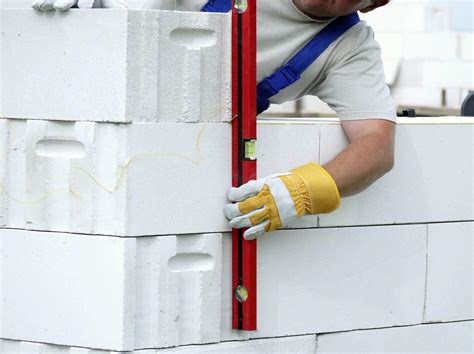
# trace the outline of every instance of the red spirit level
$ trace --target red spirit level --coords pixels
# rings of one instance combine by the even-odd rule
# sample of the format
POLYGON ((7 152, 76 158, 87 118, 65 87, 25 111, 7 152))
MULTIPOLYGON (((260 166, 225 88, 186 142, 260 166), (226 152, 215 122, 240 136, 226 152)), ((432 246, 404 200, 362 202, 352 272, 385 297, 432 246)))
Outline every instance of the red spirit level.
MULTIPOLYGON (((256 87, 256 0, 234 0, 232 14, 232 110, 233 114, 232 129, 232 147, 233 186, 239 186, 251 180, 256 178, 256 153, 255 149, 256 137, 256 116, 257 112, 256 87)), ((243 237, 244 230, 233 229, 233 302, 232 306, 233 316, 233 328, 240 330, 256 330, 257 324, 257 285, 256 262, 257 254, 256 249, 257 241, 246 241, 243 237)))

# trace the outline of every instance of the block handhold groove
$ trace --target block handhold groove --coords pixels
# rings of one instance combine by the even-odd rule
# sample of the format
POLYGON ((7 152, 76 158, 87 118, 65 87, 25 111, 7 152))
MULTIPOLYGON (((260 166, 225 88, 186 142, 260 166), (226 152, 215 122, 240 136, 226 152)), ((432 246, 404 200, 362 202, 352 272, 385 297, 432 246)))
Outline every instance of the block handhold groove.
POLYGON ((62 139, 42 139, 36 143, 36 155, 43 157, 54 157, 74 159, 79 159, 83 158, 86 154, 86 150, 84 144, 79 141, 62 139))
POLYGON ((194 28, 188 27, 190 28, 178 28, 172 31, 169 36, 170 39, 174 44, 191 48, 210 47, 216 44, 217 40, 216 32, 208 29, 204 29, 194 28))
POLYGON ((169 259, 168 266, 171 272, 185 272, 208 271, 212 270, 215 266, 215 260, 211 255, 203 253, 181 253, 169 259))

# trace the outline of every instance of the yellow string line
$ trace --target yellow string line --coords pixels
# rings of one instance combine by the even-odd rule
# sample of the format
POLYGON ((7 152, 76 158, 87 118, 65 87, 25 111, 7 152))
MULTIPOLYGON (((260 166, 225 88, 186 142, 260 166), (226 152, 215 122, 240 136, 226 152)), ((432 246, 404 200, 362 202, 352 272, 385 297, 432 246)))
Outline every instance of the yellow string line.
MULTIPOLYGON (((109 188, 94 175, 88 171, 79 167, 72 167, 70 171, 76 171, 81 172, 86 175, 101 189, 109 193, 113 193, 118 190, 131 164, 135 161, 146 158, 152 158, 171 157, 180 158, 195 164, 200 164, 204 159, 201 154, 200 145, 202 136, 208 124, 204 124, 202 128, 201 128, 197 137, 195 146, 198 153, 199 158, 198 160, 182 155, 171 153, 160 153, 154 152, 137 154, 128 159, 124 166, 122 168, 119 176, 115 184, 112 188, 109 188)), ((1 181, 0 184, 0 193, 18 204, 29 205, 40 203, 48 199, 55 194, 62 192, 70 192, 74 197, 79 198, 81 197, 80 193, 74 190, 71 181, 71 174, 68 175, 68 189, 64 188, 52 191, 37 199, 28 201, 19 200, 6 191, 1 181)))

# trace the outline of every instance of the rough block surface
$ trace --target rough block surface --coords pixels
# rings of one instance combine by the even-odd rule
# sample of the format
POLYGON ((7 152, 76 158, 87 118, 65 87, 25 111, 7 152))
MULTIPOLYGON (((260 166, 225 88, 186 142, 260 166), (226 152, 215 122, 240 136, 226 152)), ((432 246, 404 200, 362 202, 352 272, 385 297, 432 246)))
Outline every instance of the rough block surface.
POLYGON ((322 335, 318 337, 318 354, 335 353, 342 353, 363 354, 374 353, 435 354, 444 354, 448 353, 469 354, 473 353, 474 348, 472 342, 474 331, 474 321, 466 322, 425 325, 396 328, 369 330, 344 333, 322 335))
POLYGON ((230 230, 222 211, 231 182, 230 126, 222 123, 196 124, 135 124, 125 125, 84 122, 59 122, 32 120, 0 120, 0 226, 28 229, 125 236, 174 234, 230 230))
POLYGON ((473 303, 474 267, 473 263, 474 255, 474 223, 435 224, 428 226, 428 256, 427 289, 425 317, 424 322, 464 320, 474 319, 473 303))
MULTIPOLYGON (((222 212, 231 183, 231 127, 227 124, 219 123, 197 124, 118 124, 83 122, 57 122, 33 120, 12 120, 0 119, 0 227, 125 236, 158 235, 230 231, 229 226, 222 212)), ((260 176, 286 171, 298 165, 319 160, 319 124, 313 121, 302 124, 272 123, 260 125, 258 152, 260 176)), ((317 227, 317 216, 300 220, 294 227, 317 227)))
POLYGON ((43 13, 28 9, 0 9, 0 43, 2 55, 0 95, 2 99, 0 106, 0 117, 14 118, 122 122, 217 122, 230 120, 230 58, 230 26, 230 17, 224 14, 186 12, 108 9, 91 11, 78 9, 63 13, 58 11, 43 13))
POLYGON ((4 338, 119 351, 147 348, 160 348, 182 345, 218 342, 220 338, 222 239, 220 234, 155 237, 131 239, 11 230, 0 230, 0 248, 2 276, 0 287, 1 291, 1 315, 0 338, 4 338))
MULTIPOLYGON (((187 346, 167 349, 151 350, 139 350, 128 353, 141 354, 184 353, 240 353, 244 354, 255 353, 297 353, 312 354, 316 353, 316 336, 314 335, 296 337, 264 339, 240 342, 228 342, 216 344, 193 346, 187 346)), ((67 347, 36 343, 32 343, 0 339, 0 352, 6 354, 43 354, 47 353, 62 354, 118 354, 117 352, 103 351, 83 348, 67 347)))
POLYGON ((170 347, 180 345, 211 343, 220 341, 221 286, 222 280, 222 236, 218 234, 206 234, 202 235, 185 235, 166 237, 146 237, 137 239, 137 264, 135 330, 135 349, 170 347))
POLYGON ((59 344, 116 349, 133 349, 133 324, 135 253, 135 240, 104 237, 73 236, 53 233, 37 233, 9 230, 0 230, 0 269, 2 269, 1 291, 1 317, 0 338, 7 338, 59 344))
POLYGON ((280 231, 260 238, 258 242, 258 331, 249 333, 239 333, 231 330, 231 236, 225 234, 223 249, 222 340, 244 339, 250 337, 270 337, 338 331, 383 326, 403 325, 421 323, 423 312, 426 265, 426 225, 404 226, 293 230, 280 231))
MULTIPOLYGON (((231 127, 223 123, 193 124, 175 123, 141 124, 121 124, 0 119, 0 227, 125 236, 159 235, 220 232, 230 231, 222 211, 231 182, 231 127)), ((320 217, 320 226, 339 226, 474 220, 474 196, 472 192, 474 144, 474 120, 452 118, 402 120, 398 128, 395 169, 358 196, 343 199, 341 208, 334 213, 320 217), (446 181, 455 181, 450 188, 446 188, 446 181)), ((258 161, 258 177, 281 172, 311 161, 326 163, 348 144, 340 124, 336 121, 276 119, 262 121, 259 125, 258 161)), ((318 217, 310 216, 300 220, 290 228, 318 227, 318 217)))
POLYGON ((316 354, 316 335, 308 335, 306 336, 299 336, 284 338, 274 338, 235 342, 228 342, 210 345, 192 346, 168 349, 160 350, 146 354, 176 353, 178 354, 193 353, 239 353, 243 354, 254 353, 293 353, 316 354))
MULTIPOLYGON (((340 209, 331 214, 320 216, 320 226, 387 224, 474 220, 474 196, 473 189, 474 171, 472 163, 474 154, 474 124, 461 124, 462 120, 453 121, 453 124, 448 124, 450 118, 443 120, 434 118, 425 120, 403 120, 397 128, 397 136, 394 169, 375 183, 362 193, 342 200, 340 209)), ((340 127, 336 125, 322 126, 321 141, 321 163, 327 163, 348 143, 340 127)))

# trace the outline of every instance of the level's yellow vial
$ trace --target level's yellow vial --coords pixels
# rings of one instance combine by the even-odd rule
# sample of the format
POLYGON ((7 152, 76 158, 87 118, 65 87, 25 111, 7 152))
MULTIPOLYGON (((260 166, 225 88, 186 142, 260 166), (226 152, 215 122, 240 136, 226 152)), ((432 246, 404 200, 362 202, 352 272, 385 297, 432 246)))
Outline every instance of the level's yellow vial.
POLYGON ((245 159, 254 161, 255 160, 257 159, 256 152, 256 140, 247 140, 249 141, 245 141, 245 148, 244 155, 245 159))
POLYGON ((244 286, 240 285, 235 289, 235 293, 234 293, 236 300, 242 303, 246 301, 247 300, 249 295, 248 291, 244 286))

